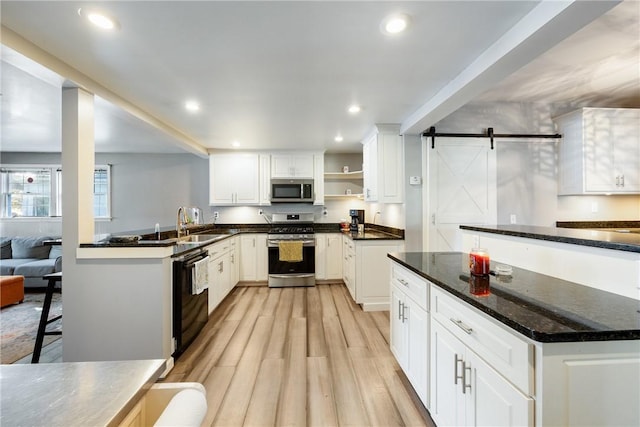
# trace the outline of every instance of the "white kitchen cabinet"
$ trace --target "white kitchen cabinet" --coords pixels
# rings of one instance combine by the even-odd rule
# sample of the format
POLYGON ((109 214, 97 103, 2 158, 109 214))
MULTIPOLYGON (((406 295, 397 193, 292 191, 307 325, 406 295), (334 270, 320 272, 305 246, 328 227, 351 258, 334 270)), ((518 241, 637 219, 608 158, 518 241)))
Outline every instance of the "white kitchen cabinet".
POLYGON ((559 165, 558 174, 559 195, 602 194, 640 194, 640 109, 602 108, 584 108, 561 116, 554 119, 563 138, 558 144, 559 165))
POLYGON ((271 157, 267 154, 259 154, 259 205, 271 205, 271 157))
POLYGON ((375 132, 363 141, 363 185, 364 199, 368 202, 391 203, 403 203, 403 185, 404 163, 402 138, 399 134, 399 125, 376 125, 375 132))
POLYGON ((325 194, 324 171, 324 153, 313 154, 314 164, 314 205, 324 205, 325 201, 325 194))
POLYGON ((404 242, 400 240, 353 240, 347 233, 343 237, 343 279, 354 301, 362 306, 364 311, 381 310, 389 310, 390 302, 390 291, 388 281, 390 270, 390 261, 387 257, 388 252, 401 252, 404 246, 404 242))
POLYGON ((391 299, 390 316, 391 325, 390 330, 391 350, 424 405, 429 408, 428 394, 429 386, 428 380, 429 360, 429 326, 430 320, 428 310, 428 285, 426 281, 398 265, 393 264, 391 275, 391 299))
POLYGON ((341 233, 315 233, 316 243, 315 252, 316 280, 338 280, 342 279, 343 265, 343 245, 341 233))
POLYGON ((210 186, 209 201, 211 206, 238 205, 246 205, 259 204, 260 200, 259 173, 259 166, 258 155, 247 153, 240 153, 236 154, 212 154, 209 158, 210 186))
POLYGON ((431 324, 431 344, 432 348, 431 375, 431 397, 430 414, 438 426, 532 426, 534 421, 534 400, 520 391, 452 334, 449 329, 436 320, 431 324))
POLYGON ((208 311, 209 315, 214 310, 233 288, 237 284, 233 280, 233 265, 231 261, 233 250, 235 237, 232 237, 207 247, 209 258, 208 272, 209 276, 208 311))
POLYGON ((343 235, 343 280, 353 299, 356 300, 356 292, 355 288, 356 282, 356 272, 355 243, 347 235, 343 235))
POLYGON ((240 265, 239 280, 252 282, 261 281, 267 281, 268 277, 268 259, 267 234, 259 233, 253 233, 249 234, 244 234, 240 236, 240 265))
POLYGON ((314 155, 311 153, 286 153, 281 154, 271 154, 271 178, 314 178, 314 155))

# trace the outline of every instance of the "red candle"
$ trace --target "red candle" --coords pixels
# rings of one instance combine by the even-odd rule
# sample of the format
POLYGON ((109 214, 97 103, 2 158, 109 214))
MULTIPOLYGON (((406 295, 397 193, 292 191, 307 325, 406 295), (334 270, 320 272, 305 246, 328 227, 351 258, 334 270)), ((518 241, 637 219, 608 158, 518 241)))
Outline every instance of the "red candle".
POLYGON ((472 275, 488 275, 490 271, 490 259, 488 251, 486 249, 478 248, 473 248, 469 256, 470 271, 472 275))

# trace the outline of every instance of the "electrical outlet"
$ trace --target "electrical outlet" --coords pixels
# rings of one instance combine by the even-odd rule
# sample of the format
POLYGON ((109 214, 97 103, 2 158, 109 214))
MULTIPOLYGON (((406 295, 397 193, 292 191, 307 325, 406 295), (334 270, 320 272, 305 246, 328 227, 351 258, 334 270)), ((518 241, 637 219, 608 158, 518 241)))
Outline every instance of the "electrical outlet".
POLYGON ((213 213, 214 219, 215 220, 219 219, 219 213, 220 212, 216 211, 213 213))
POLYGON ((516 214, 511 214, 510 217, 510 224, 516 224, 516 214))
POLYGON ((473 235, 473 247, 479 247, 480 245, 479 235, 473 235))
POLYGON ((597 213, 598 211, 598 203, 596 202, 592 202, 591 205, 591 212, 593 213, 597 213))

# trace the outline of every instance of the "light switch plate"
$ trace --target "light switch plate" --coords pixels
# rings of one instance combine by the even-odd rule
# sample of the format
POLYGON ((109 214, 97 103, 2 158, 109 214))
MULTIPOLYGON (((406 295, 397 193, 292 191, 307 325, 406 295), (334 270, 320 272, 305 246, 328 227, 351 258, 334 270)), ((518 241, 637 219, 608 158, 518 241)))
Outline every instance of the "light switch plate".
POLYGON ((410 176, 409 184, 412 185, 420 185, 422 180, 420 176, 410 176))

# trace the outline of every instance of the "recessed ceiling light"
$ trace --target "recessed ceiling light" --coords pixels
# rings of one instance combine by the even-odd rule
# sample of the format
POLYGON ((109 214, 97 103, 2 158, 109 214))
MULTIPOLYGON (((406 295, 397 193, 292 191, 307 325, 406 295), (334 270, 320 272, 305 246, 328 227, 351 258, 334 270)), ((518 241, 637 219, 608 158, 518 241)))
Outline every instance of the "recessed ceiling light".
POLYGON ((354 104, 350 106, 349 105, 348 112, 352 114, 356 114, 360 112, 361 111, 361 107, 359 105, 355 104, 354 104))
POLYGON ((192 112, 196 112, 200 110, 200 106, 199 106, 198 102, 192 100, 185 102, 185 107, 188 111, 192 112))
POLYGON ((338 135, 334 138, 335 142, 341 142, 343 141, 343 137, 340 135, 338 135))
POLYGON ((78 14, 89 21, 94 25, 102 29, 109 30, 119 29, 119 24, 117 20, 109 15, 99 11, 93 10, 83 9, 78 9, 78 14))
POLYGON ((382 23, 382 29, 383 33, 390 35, 397 34, 405 31, 409 24, 409 16, 405 14, 394 14, 396 15, 391 15, 384 19, 382 23))

